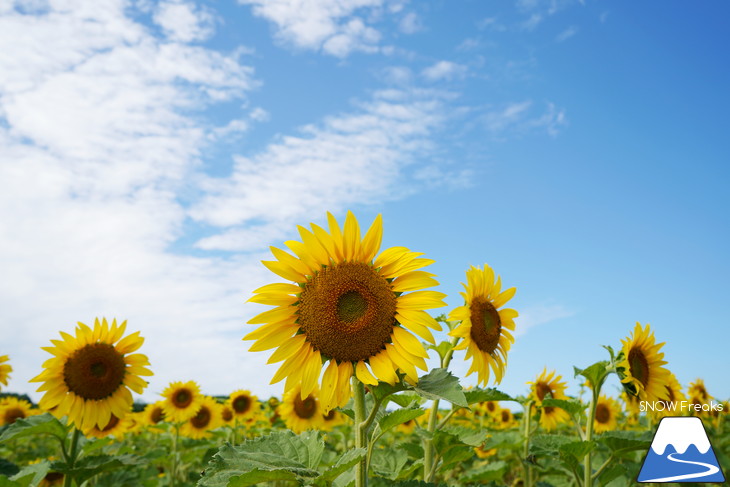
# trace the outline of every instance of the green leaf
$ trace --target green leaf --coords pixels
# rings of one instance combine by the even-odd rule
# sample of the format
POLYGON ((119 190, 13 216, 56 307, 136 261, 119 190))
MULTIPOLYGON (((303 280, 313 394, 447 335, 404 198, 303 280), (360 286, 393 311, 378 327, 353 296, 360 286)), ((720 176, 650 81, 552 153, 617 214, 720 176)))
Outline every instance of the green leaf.
POLYGON ((443 430, 444 432, 455 436, 458 440, 467 445, 474 447, 481 446, 485 441, 488 434, 487 430, 477 430, 462 426, 449 426, 443 430))
POLYGON ((378 421, 381 431, 385 432, 394 427, 412 420, 425 414, 425 410, 418 408, 407 408, 405 409, 399 409, 386 414, 378 421))
POLYGON ((401 407, 408 407, 412 405, 420 405, 424 400, 418 395, 414 393, 409 392, 405 392, 401 394, 395 394, 389 397, 389 400, 401 407))
POLYGON ((366 448, 358 448, 349 450, 339 457, 338 461, 330 468, 325 471, 317 480, 319 481, 330 482, 355 465, 363 458, 366 456, 367 452, 366 448))
POLYGON ((437 351, 442 363, 445 356, 454 346, 448 341, 443 341, 437 345, 432 345, 427 348, 437 351))
POLYGON ((569 413, 571 416, 575 416, 580 415, 584 411, 587 406, 583 405, 580 401, 576 400, 569 400, 549 398, 545 398, 542 402, 542 407, 557 407, 562 409, 569 413))
POLYGON ((230 478, 227 484, 228 487, 244 487, 258 484, 262 482, 279 481, 297 481, 297 476, 293 472, 285 470, 263 470, 255 469, 248 472, 230 478))
POLYGON ((0 487, 24 487, 24 485, 12 480, 5 476, 0 476, 0 487))
POLYGON ((442 487, 446 485, 441 483, 437 484, 416 480, 409 480, 393 482, 385 479, 374 478, 368 483, 373 487, 442 487))
POLYGON ((57 471, 66 475, 72 475, 78 484, 80 484, 98 474, 116 469, 122 467, 136 465, 143 463, 140 457, 128 455, 99 455, 83 457, 71 468, 64 462, 54 462, 52 466, 54 471, 57 471))
POLYGON ((596 387, 600 388, 608 375, 608 367, 611 363, 608 361, 600 361, 584 369, 579 369, 574 366, 575 377, 581 375, 589 381, 592 387, 596 387))
POLYGON ((16 465, 6 459, 0 458, 0 476, 4 476, 9 477, 19 472, 20 468, 16 465))
POLYGON ((389 384, 384 382, 380 382, 377 386, 368 386, 368 388, 376 400, 381 400, 390 395, 407 390, 411 390, 410 386, 401 382, 394 385, 389 384))
POLYGON ((570 456, 574 458, 578 461, 582 461, 586 454, 593 450, 597 444, 593 441, 574 441, 560 446, 559 449, 561 456, 570 456))
POLYGON ((32 416, 28 418, 19 419, 5 429, 0 437, 0 443, 15 438, 20 438, 37 435, 50 435, 59 439, 59 441, 64 441, 67 434, 67 428, 48 412, 43 414, 32 416))
POLYGON ((467 460, 474 456, 473 446, 465 444, 457 435, 441 430, 433 433, 433 444, 436 451, 442 459, 442 467, 455 463, 467 460))
MULTIPOLYGON (((625 466, 619 463, 615 463, 602 472, 597 478, 596 485, 604 486, 621 476, 627 476, 627 471, 625 466)), ((627 481, 624 485, 628 485, 627 481)))
POLYGON ((458 406, 469 407, 466 398, 457 378, 445 369, 441 368, 431 369, 429 373, 419 378, 419 382, 414 389, 420 396, 430 400, 444 399, 458 406))
POLYGON ((612 451, 614 455, 637 450, 643 450, 648 449, 651 443, 652 437, 650 432, 618 431, 610 431, 597 436, 596 439, 599 443, 605 445, 612 451))
POLYGON ((394 481, 399 475, 408 460, 408 455, 404 450, 388 448, 389 449, 380 449, 374 450, 371 461, 371 470, 376 474, 380 476, 394 481))
POLYGON ((490 401, 518 401, 509 395, 494 388, 481 389, 481 387, 463 392, 469 405, 490 401))
POLYGON ((483 448, 487 450, 494 448, 508 448, 510 449, 521 448, 523 441, 522 435, 516 431, 506 431, 502 432, 498 431, 490 434, 484 443, 483 448))
POLYGON ((14 476, 9 479, 15 483, 9 484, 7 485, 12 486, 27 487, 31 485, 38 485, 43 480, 50 470, 50 463, 47 461, 43 461, 36 464, 29 465, 23 468, 14 476))
POLYGON ((469 483, 474 482, 483 482, 498 481, 502 480, 505 473, 508 469, 508 464, 503 461, 493 461, 476 469, 470 469, 468 475, 459 480, 469 483))
POLYGON ((535 435, 530 439, 529 453, 534 455, 549 454, 554 455, 559 453, 559 448, 564 445, 574 441, 571 437, 555 434, 541 434, 535 435))
POLYGON ((266 471, 282 471, 291 473, 293 477, 284 473, 271 474, 279 479, 284 477, 302 480, 313 479, 319 476, 318 468, 324 449, 324 443, 317 432, 306 432, 298 436, 287 430, 250 440, 246 440, 243 444, 234 447, 229 444, 222 445, 208 465, 198 485, 209 487, 226 487, 236 476, 241 485, 249 485, 244 482, 262 475, 266 471))

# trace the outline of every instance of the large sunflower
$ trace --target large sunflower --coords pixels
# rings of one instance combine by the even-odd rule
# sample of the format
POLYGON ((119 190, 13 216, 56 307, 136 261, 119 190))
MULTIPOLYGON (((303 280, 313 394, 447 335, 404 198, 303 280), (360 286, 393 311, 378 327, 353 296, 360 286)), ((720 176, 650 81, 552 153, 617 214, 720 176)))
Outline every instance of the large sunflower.
POLYGON ((624 386, 631 394, 638 396, 640 400, 651 401, 658 401, 667 399, 667 392, 665 386, 669 380, 670 372, 662 366, 668 362, 663 360, 664 354, 659 352, 664 343, 656 344, 654 335, 648 323, 644 329, 637 321, 631 337, 621 341, 623 346, 618 358, 617 370, 624 386))
POLYGON ((378 255, 382 236, 382 218, 378 216, 362 239, 358 222, 352 213, 348 212, 343 231, 332 215, 328 213, 329 233, 313 223, 310 230, 298 227, 302 241, 284 242, 296 257, 275 247, 270 248, 277 260, 262 262, 265 266, 291 283, 274 283, 257 289, 250 301, 276 307, 251 318, 249 324, 264 324, 243 339, 256 341, 249 350, 260 351, 276 348, 268 363, 283 362, 271 383, 286 379, 284 391, 289 391, 301 383, 301 397, 305 398, 318 387, 322 370, 320 397, 325 412, 345 404, 351 395, 350 380, 353 373, 365 384, 375 385, 379 380, 392 384, 397 383, 399 370, 411 384, 417 381, 416 366, 427 371, 425 348, 412 332, 429 341, 435 342, 429 328, 440 331, 440 325, 424 310, 443 306, 444 293, 422 290, 438 284, 429 273, 419 270, 433 262, 403 247, 389 248, 378 255))
POLYGON ((171 382, 162 394, 164 398, 162 405, 163 410, 166 420, 173 422, 183 422, 194 416, 199 410, 203 400, 203 396, 197 383, 193 381, 185 382, 171 382))
POLYGON ((555 399, 568 399, 564 392, 567 387, 566 382, 561 382, 562 376, 558 375, 553 371, 548 374, 546 367, 534 382, 527 382, 532 386, 530 396, 541 409, 540 424, 548 431, 553 429, 560 423, 568 422, 571 418, 566 411, 560 408, 551 406, 542 406, 542 401, 547 397, 551 397, 555 399))
POLYGON ((209 396, 203 396, 200 407, 197 413, 185 422, 181 429, 181 433, 186 436, 192 438, 203 438, 209 436, 210 431, 221 426, 223 422, 221 410, 222 406, 209 396))
POLYGON ((0 356, 0 383, 6 386, 8 381, 10 372, 12 372, 12 367, 8 364, 4 362, 9 362, 9 356, 5 355, 0 356))
POLYGON ((96 318, 92 329, 80 321, 73 336, 60 331, 62 340, 51 340, 54 346, 41 348, 54 355, 43 364, 45 370, 29 382, 44 382, 37 391, 46 391, 39 404, 42 409, 49 410, 57 417, 68 416, 68 422, 83 430, 96 426, 103 428, 108 424, 112 416, 123 417, 131 410, 133 400, 130 389, 140 395, 148 383, 139 376, 149 376, 153 373, 145 367, 150 365, 146 356, 135 352, 145 340, 136 332, 123 338, 126 327, 126 320, 119 325, 113 320, 110 327, 106 319, 96 318))
POLYGON ((277 413, 285 423, 287 427, 297 434, 309 429, 320 429, 324 421, 322 408, 315 391, 304 397, 301 396, 301 385, 295 384, 292 388, 283 395, 282 401, 277 408, 277 413))
POLYGON ((492 269, 486 263, 483 269, 473 266, 466 272, 467 284, 463 284, 466 292, 461 293, 465 300, 465 305, 456 308, 449 313, 448 321, 461 321, 459 325, 448 334, 463 339, 454 349, 456 350, 467 349, 465 360, 472 358, 472 363, 467 375, 477 371, 479 383, 486 385, 490 377, 490 369, 494 374, 495 383, 501 382, 507 361, 507 354, 514 339, 510 331, 515 329, 514 318, 519 315, 515 310, 507 308, 499 310, 515 295, 516 287, 501 291, 501 278, 496 278, 492 269))

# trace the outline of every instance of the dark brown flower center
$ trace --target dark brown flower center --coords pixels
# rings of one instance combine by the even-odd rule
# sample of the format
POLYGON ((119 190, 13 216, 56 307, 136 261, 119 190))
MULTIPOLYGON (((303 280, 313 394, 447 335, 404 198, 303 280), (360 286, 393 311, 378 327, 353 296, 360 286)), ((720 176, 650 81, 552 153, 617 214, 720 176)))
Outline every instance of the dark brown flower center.
POLYGON ((549 394, 554 398, 554 392, 550 386, 550 385, 544 382, 538 382, 535 386, 537 398, 541 401, 549 394))
POLYGON ((99 400, 109 397, 122 385, 125 373, 126 366, 123 355, 116 350, 112 345, 105 343, 92 343, 77 350, 65 361, 63 373, 65 384, 71 392, 86 400, 99 400))
POLYGON ((301 398, 299 394, 297 394, 294 401, 294 410, 297 416, 303 419, 308 419, 312 417, 317 411, 317 404, 315 399, 311 396, 309 396, 303 400, 301 398))
POLYGON ((150 419, 151 423, 156 424, 162 421, 164 417, 164 412, 162 408, 157 406, 154 406, 150 414, 150 419))
POLYGON ((251 405, 251 401, 250 397, 244 395, 240 395, 235 398, 232 402, 233 409, 235 410, 237 414, 243 414, 250 410, 251 405))
POLYGON ((199 412, 190 420, 193 427, 197 429, 205 429, 209 424, 211 420, 211 412, 207 406, 203 406, 199 412))
POLYGON ((355 361, 364 360, 379 353, 389 341, 395 324, 396 298, 389 282, 368 264, 357 262, 346 262, 324 268, 309 280, 302 291, 298 308, 298 323, 313 347, 327 357, 341 361, 355 361))
POLYGON ((475 297, 470 305, 471 333, 471 337, 481 351, 487 353, 492 353, 498 348, 501 332, 501 320, 498 312, 494 306, 486 299, 481 297, 475 297))
POLYGON ((510 411, 504 410, 502 411, 501 412, 501 418, 503 423, 507 423, 510 422, 511 418, 511 416, 510 411))
POLYGON ((104 428, 100 429, 101 432, 106 432, 112 429, 119 424, 119 418, 114 415, 111 415, 110 418, 109 422, 107 424, 104 428))
POLYGON ((599 403, 596 407, 595 415, 595 419, 598 423, 605 424, 609 423, 611 416, 611 410, 607 405, 603 403, 599 403))
POLYGON ((645 387, 649 384, 650 369, 647 359, 644 353, 640 348, 635 347, 630 350, 628 358, 631 375, 639 381, 645 387))
POLYGON ((14 423, 18 419, 22 419, 26 417, 24 410, 20 408, 11 407, 6 409, 5 408, 4 417, 4 424, 10 424, 14 423))
POLYGON ((486 404, 486 408, 488 412, 493 413, 496 409, 496 403, 493 401, 487 401, 486 404))
POLYGON ((330 410, 327 414, 323 416, 323 417, 325 421, 330 421, 334 419, 336 414, 336 411, 334 410, 330 410))
POLYGON ((226 422, 230 422, 233 418, 233 411, 229 408, 227 407, 223 409, 222 414, 222 419, 226 422))
POLYGON ((192 402, 194 397, 192 392, 186 388, 182 388, 175 391, 172 396, 172 402, 175 407, 180 409, 184 409, 188 407, 192 402))

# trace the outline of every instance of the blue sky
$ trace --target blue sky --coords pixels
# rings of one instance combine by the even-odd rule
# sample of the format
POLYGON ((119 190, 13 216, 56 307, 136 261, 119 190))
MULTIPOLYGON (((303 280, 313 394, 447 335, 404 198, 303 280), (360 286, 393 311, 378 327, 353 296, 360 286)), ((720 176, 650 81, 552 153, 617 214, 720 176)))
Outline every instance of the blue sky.
MULTIPOLYGON (((258 261, 268 258, 267 247, 296 236, 296 224, 322 223, 327 210, 340 218, 351 208, 364 226, 383 213, 385 246, 403 245, 430 256, 450 308, 461 304, 458 292, 468 266, 489 263, 517 293, 511 304, 522 314, 502 390, 520 395, 545 365, 572 381, 572 366, 586 366, 607 356, 600 345, 618 346, 637 322, 650 323, 680 384, 702 376, 711 394, 727 399, 726 348, 730 315, 724 303, 729 272, 728 151, 730 65, 722 47, 730 43, 725 25, 730 6, 721 2, 659 4, 622 1, 410 2, 404 0, 146 1, 108 0, 94 3, 58 0, 2 4, 0 8, 0 245, 0 321, 5 337, 0 354, 9 354, 14 369, 9 390, 35 394, 27 380, 39 373, 49 339, 97 316, 128 318, 130 330, 141 330, 155 375, 143 398, 153 401, 169 381, 195 379, 209 395, 246 387, 263 396, 280 393, 281 385, 267 385, 275 367, 265 365, 268 353, 247 353, 245 321, 258 310, 244 303, 253 289, 275 278, 258 261)), ((453 371, 462 375, 468 367, 456 356, 453 371)))

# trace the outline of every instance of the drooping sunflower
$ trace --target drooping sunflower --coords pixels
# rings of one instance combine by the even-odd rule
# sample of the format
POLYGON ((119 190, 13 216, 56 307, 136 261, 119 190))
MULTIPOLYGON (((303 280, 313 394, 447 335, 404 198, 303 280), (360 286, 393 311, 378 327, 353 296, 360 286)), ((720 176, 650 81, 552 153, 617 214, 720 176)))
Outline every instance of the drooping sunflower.
POLYGON ((84 431, 95 426, 102 428, 108 424, 112 415, 123 417, 132 407, 133 400, 130 389, 140 395, 148 383, 140 376, 151 376, 152 372, 146 367, 150 363, 145 355, 134 352, 140 348, 144 340, 137 331, 123 338, 126 327, 126 320, 119 325, 113 320, 110 327, 106 319, 96 318, 93 329, 80 321, 75 331, 75 336, 60 331, 62 340, 51 340, 54 346, 41 348, 54 356, 42 364, 45 370, 29 382, 44 382, 37 391, 46 391, 39 403, 40 407, 59 417, 68 416, 69 423, 84 431))
POLYGON ((459 293, 465 298, 465 305, 455 308, 449 315, 448 320, 462 322, 448 334, 463 339, 453 350, 467 349, 465 360, 473 359, 467 375, 477 372, 478 382, 484 385, 488 383, 492 371, 495 383, 500 383, 504 375, 504 370, 507 363, 507 354, 514 340, 511 333, 515 328, 514 320, 518 315, 517 311, 507 308, 500 309, 514 296, 517 288, 510 288, 502 291, 501 277, 495 278, 494 272, 486 263, 483 269, 473 266, 466 272, 467 284, 462 283, 466 292, 459 293))
POLYGON ((301 383, 301 397, 305 398, 318 387, 322 370, 320 397, 325 412, 345 404, 351 395, 350 382, 353 372, 364 384, 375 385, 379 380, 392 384, 397 383, 399 370, 411 384, 417 381, 416 366, 427 371, 425 348, 413 333, 430 342, 434 342, 430 329, 441 330, 440 326, 425 310, 444 306, 444 294, 424 289, 438 284, 430 273, 418 270, 434 262, 403 247, 391 247, 378 255, 382 237, 382 218, 378 216, 362 239, 358 222, 352 212, 348 212, 343 230, 332 215, 328 213, 329 232, 312 223, 311 231, 298 226, 301 240, 284 242, 295 256, 277 248, 270 248, 277 261, 262 261, 265 266, 291 283, 275 283, 256 289, 250 301, 276 307, 254 317, 248 323, 264 325, 245 336, 244 340, 255 340, 250 351, 276 349, 268 363, 283 362, 271 382, 285 380, 285 393, 301 383))
POLYGON ((713 397, 708 392, 704 383, 703 379, 697 377, 696 381, 689 383, 688 394, 692 399, 697 399, 700 404, 708 403, 713 397))
POLYGON ((12 367, 8 364, 4 362, 9 362, 9 356, 5 355, 0 356, 0 384, 7 386, 8 381, 10 372, 12 372, 12 367))
POLYGON ((596 407, 594 421, 594 431, 598 433, 614 430, 617 428, 618 417, 621 412, 621 405, 614 399, 604 395, 600 395, 596 403, 596 407))
POLYGON ((674 374, 670 372, 668 381, 664 385, 666 392, 666 399, 659 402, 663 403, 663 411, 655 407, 654 411, 651 411, 652 415, 656 419, 667 416, 677 416, 685 414, 682 407, 682 402, 687 400, 682 390, 682 387, 674 374))
POLYGON ((193 381, 181 382, 171 382, 162 394, 164 398, 162 405, 166 420, 173 422, 183 422, 194 416, 200 409, 203 399, 200 389, 197 383, 193 381))
POLYGON ((0 426, 11 424, 19 419, 23 419, 36 414, 36 412, 32 409, 32 405, 27 401, 13 397, 7 397, 0 400, 0 426))
POLYGON ((323 410, 315 392, 301 398, 301 385, 295 384, 292 389, 288 390, 283 396, 282 401, 277 408, 277 413, 284 422, 287 427, 297 434, 309 429, 320 429, 323 422, 323 410))
POLYGON ((549 431, 556 428, 559 423, 569 422, 570 417, 566 411, 558 407, 546 406, 542 406, 543 400, 547 397, 551 397, 554 399, 568 399, 564 392, 567 387, 566 382, 561 382, 562 376, 558 375, 553 371, 548 374, 545 368, 535 381, 526 383, 532 386, 530 396, 541 409, 540 420, 540 425, 549 431))
POLYGON ((182 434, 188 437, 197 439, 209 436, 211 431, 221 426, 222 422, 221 406, 214 398, 207 396, 203 396, 200 407, 197 413, 186 421, 180 430, 182 434))
POLYGON ((622 342, 623 346, 618 358, 617 370, 623 384, 627 391, 645 401, 658 401, 667 399, 667 393, 664 385, 668 382, 670 373, 663 365, 667 363, 663 360, 664 354, 659 351, 664 343, 656 344, 654 335, 648 324, 644 328, 637 322, 631 336, 622 342))
POLYGON ((251 392, 247 390, 237 390, 231 393, 226 403, 233 411, 234 414, 237 419, 241 419, 253 416, 260 407, 257 397, 251 394, 251 392))

